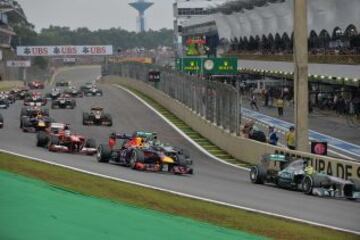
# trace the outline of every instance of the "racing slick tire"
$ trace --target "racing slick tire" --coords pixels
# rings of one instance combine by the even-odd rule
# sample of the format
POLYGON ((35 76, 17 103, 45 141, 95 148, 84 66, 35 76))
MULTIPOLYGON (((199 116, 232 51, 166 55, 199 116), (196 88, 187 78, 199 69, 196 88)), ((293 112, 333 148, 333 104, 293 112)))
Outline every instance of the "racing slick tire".
POLYGON ((107 126, 111 127, 113 125, 112 116, 110 114, 106 114, 104 115, 105 121, 109 122, 109 124, 107 126))
POLYGON ((37 135, 37 147, 46 147, 49 142, 50 139, 49 139, 48 135, 44 132, 38 132, 37 135))
POLYGON ((90 115, 89 113, 85 113, 84 111, 83 116, 83 125, 88 125, 87 123, 88 119, 89 121, 90 115))
POLYGON ((307 195, 312 195, 312 191, 314 187, 314 178, 312 176, 308 175, 306 175, 303 180, 302 183, 302 191, 307 195))
POLYGON ((76 102, 75 101, 71 101, 70 106, 71 109, 74 109, 76 106, 76 102))
POLYGON ((58 105, 56 103, 52 102, 51 105, 51 109, 54 109, 58 107, 58 105))
POLYGON ((21 128, 24 128, 22 129, 32 127, 32 125, 31 121, 27 118, 23 118, 21 122, 21 128))
POLYGON ((184 167, 188 165, 188 161, 187 160, 185 157, 185 155, 181 154, 176 154, 176 161, 177 165, 181 166, 185 166, 184 167))
POLYGON ((43 111, 43 115, 46 116, 50 116, 49 111, 48 107, 47 109, 46 107, 43 111))
POLYGON ((88 148, 96 148, 96 143, 95 139, 90 138, 86 140, 85 147, 88 148))
POLYGON ((96 155, 98 162, 107 163, 108 163, 111 158, 111 154, 112 152, 109 146, 104 144, 100 144, 98 148, 97 155, 96 155))
POLYGON ((135 149, 131 152, 130 161, 130 166, 132 169, 136 169, 137 162, 138 163, 143 163, 144 161, 144 153, 141 151, 137 149, 135 149))
POLYGON ((27 114, 27 109, 28 108, 24 107, 21 109, 20 118, 23 116, 26 116, 27 114))
POLYGON ((4 122, 3 116, 0 114, 0 128, 3 128, 4 122))
POLYGON ((259 166, 255 166, 250 169, 250 179, 252 183, 259 184, 263 184, 266 177, 266 173, 265 169, 261 166, 257 165, 259 166))
POLYGON ((50 144, 48 145, 59 145, 60 141, 58 137, 56 136, 50 136, 50 144))

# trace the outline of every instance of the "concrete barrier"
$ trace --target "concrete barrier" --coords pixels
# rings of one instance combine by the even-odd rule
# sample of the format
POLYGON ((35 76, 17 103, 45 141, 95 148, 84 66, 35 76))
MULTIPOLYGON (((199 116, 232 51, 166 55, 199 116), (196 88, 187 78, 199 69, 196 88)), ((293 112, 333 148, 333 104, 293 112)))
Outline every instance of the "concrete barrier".
POLYGON ((250 163, 255 165, 259 162, 264 154, 275 153, 281 153, 298 158, 309 160, 314 168, 318 171, 323 171, 330 175, 340 177, 345 179, 354 178, 360 179, 360 163, 352 161, 339 159, 302 152, 289 150, 284 148, 274 146, 258 142, 242 137, 235 136, 204 119, 180 102, 170 97, 164 93, 141 81, 113 76, 108 76, 104 78, 105 82, 115 83, 135 89, 155 100, 174 114, 192 128, 213 143, 234 157, 242 161, 250 163))

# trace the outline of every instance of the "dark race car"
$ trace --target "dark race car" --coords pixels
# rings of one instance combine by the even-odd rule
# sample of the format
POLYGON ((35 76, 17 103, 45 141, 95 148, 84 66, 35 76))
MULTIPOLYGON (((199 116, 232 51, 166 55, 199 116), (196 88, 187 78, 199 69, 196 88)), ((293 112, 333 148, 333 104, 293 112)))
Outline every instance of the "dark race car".
POLYGON ((43 143, 47 141, 47 146, 49 151, 56 152, 73 153, 89 155, 95 155, 97 151, 96 146, 96 141, 90 138, 88 139, 81 135, 71 133, 70 130, 65 130, 64 133, 57 134, 41 135, 46 139, 42 139, 43 143))
POLYGON ((93 87, 89 89, 84 89, 83 92, 84 92, 84 96, 101 96, 103 95, 103 91, 100 89, 96 87, 93 87))
POLYGON ((1 113, 0 114, 0 128, 3 128, 4 126, 4 119, 1 113))
POLYGON ((83 113, 83 125, 97 125, 108 126, 112 126, 113 123, 112 118, 110 114, 104 112, 103 108, 99 107, 93 107, 92 109, 91 107, 90 113, 83 113))
POLYGON ((24 100, 24 105, 27 106, 45 106, 47 103, 47 99, 42 97, 40 93, 32 93, 30 96, 26 96, 24 100))
POLYGON ((25 88, 17 88, 12 90, 11 89, 10 94, 12 94, 16 100, 24 100, 26 96, 29 96, 29 90, 25 88))
POLYGON ((25 132, 34 132, 43 131, 50 126, 50 125, 53 120, 48 116, 43 115, 40 113, 35 116, 29 116, 25 115, 21 116, 20 123, 20 128, 25 132))
POLYGON ((28 84, 28 85, 30 89, 44 89, 44 82, 40 81, 33 81, 28 84))
POLYGON ((64 93, 70 95, 72 97, 83 97, 84 95, 84 93, 78 89, 74 87, 70 87, 66 89, 65 88, 64 93))
POLYGON ((58 81, 55 83, 56 88, 57 87, 68 87, 72 84, 68 81, 62 80, 58 81))
POLYGON ((5 109, 9 108, 10 104, 9 100, 4 96, 0 96, 0 109, 5 109))
POLYGON ((69 95, 65 94, 54 100, 52 100, 51 107, 53 109, 74 109, 76 107, 76 103, 75 99, 71 98, 69 95))
POLYGON ((279 187, 288 189, 302 191, 307 194, 311 194, 323 197, 330 197, 354 199, 360 198, 360 182, 355 179, 346 180, 321 173, 316 173, 306 160, 300 159, 297 160, 277 154, 264 155, 260 164, 251 168, 250 173, 250 178, 251 182, 258 184, 271 183, 276 185, 279 187))
POLYGON ((162 145, 157 140, 156 134, 138 131, 131 136, 124 134, 113 134, 110 136, 108 144, 99 145, 97 155, 98 162, 110 162, 124 166, 130 167, 133 169, 139 170, 159 172, 161 171, 176 174, 193 174, 193 169, 189 166, 193 164, 188 154, 183 150, 175 147, 162 145))

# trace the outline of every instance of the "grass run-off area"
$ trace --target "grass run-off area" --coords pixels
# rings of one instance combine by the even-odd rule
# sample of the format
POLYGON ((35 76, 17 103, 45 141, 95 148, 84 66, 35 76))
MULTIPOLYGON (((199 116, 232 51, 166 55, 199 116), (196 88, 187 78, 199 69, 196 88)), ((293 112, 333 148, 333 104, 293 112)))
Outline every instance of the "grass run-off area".
POLYGON ((0 91, 6 91, 16 87, 22 87, 24 86, 24 82, 23 81, 19 81, 13 80, 15 81, 0 81, 0 91))
POLYGON ((135 206, 159 211, 170 214, 186 217, 197 220, 214 224, 225 227, 276 239, 342 239, 346 240, 359 239, 359 236, 347 233, 320 227, 313 226, 275 217, 264 215, 193 199, 142 187, 131 184, 103 178, 79 172, 65 168, 51 165, 0 152, 0 169, 9 172, 45 181, 53 185, 69 190, 78 192, 82 194, 89 195, 135 206))

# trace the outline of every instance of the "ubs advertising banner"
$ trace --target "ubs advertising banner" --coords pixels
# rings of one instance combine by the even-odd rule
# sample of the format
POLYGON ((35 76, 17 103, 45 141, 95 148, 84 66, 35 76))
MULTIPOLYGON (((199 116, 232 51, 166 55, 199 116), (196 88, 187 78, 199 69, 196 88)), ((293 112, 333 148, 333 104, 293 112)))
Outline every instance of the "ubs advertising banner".
POLYGON ((73 46, 70 45, 66 46, 17 46, 17 56, 26 56, 30 57, 41 56, 98 56, 113 55, 113 47, 110 45, 95 45, 73 46))

